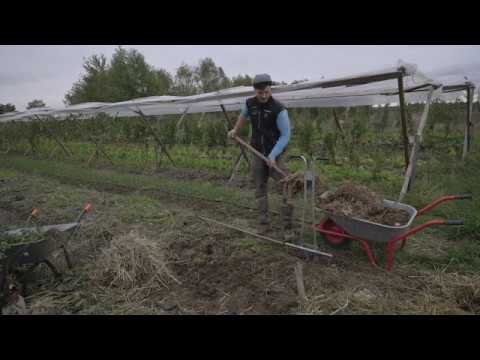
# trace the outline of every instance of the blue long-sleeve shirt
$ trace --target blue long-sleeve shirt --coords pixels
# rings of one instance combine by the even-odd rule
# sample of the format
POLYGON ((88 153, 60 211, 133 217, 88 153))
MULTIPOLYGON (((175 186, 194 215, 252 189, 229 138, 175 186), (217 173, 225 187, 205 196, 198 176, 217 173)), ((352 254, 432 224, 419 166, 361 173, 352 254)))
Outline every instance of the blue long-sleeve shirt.
MULTIPOLYGON (((280 136, 277 142, 267 158, 274 160, 280 155, 288 144, 290 140, 291 134, 291 129, 290 122, 287 110, 285 109, 278 114, 276 122, 278 128, 280 132, 280 136)), ((241 116, 245 117, 248 120, 250 120, 246 103, 244 103, 241 109, 241 116)))

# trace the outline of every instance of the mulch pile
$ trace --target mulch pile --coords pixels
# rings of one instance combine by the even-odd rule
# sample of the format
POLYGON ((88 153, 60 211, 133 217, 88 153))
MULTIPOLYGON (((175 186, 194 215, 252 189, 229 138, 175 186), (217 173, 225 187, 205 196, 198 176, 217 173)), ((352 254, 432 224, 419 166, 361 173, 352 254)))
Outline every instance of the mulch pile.
POLYGON ((347 182, 342 185, 333 193, 318 201, 319 207, 329 212, 340 215, 359 218, 384 225, 393 226, 401 226, 409 222, 410 216, 406 211, 398 209, 392 209, 384 206, 382 199, 379 195, 370 190, 365 186, 361 185, 357 185, 347 182))

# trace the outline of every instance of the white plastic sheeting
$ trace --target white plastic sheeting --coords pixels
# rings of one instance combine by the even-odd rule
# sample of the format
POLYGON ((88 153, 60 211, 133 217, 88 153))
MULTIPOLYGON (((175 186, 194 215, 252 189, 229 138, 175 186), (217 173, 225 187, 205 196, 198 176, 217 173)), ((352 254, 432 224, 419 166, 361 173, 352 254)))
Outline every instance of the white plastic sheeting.
MULTIPOLYGON (((418 70, 415 65, 399 61, 397 66, 363 74, 327 80, 311 81, 289 85, 272 87, 273 96, 290 108, 329 107, 348 107, 394 103, 398 103, 398 81, 396 77, 402 70, 406 104, 424 102, 432 88, 441 88, 442 82, 437 79, 431 79, 418 70)), ((224 106, 227 111, 238 111, 247 98, 254 95, 253 89, 249 86, 242 86, 213 92, 184 97, 176 96, 156 96, 115 103, 85 103, 58 109, 45 108, 0 115, 0 122, 6 122, 14 120, 27 121, 37 117, 50 116, 57 119, 61 119, 71 115, 82 117, 90 117, 100 113, 105 113, 112 116, 122 117, 137 116, 136 111, 141 110, 146 116, 158 116, 171 114, 221 112, 220 104, 224 106)), ((443 96, 440 91, 436 91, 435 96, 439 97, 443 96)), ((444 79, 449 79, 453 79, 449 74, 445 74, 444 79)))
MULTIPOLYGON (((453 66, 437 70, 430 73, 429 75, 442 83, 443 87, 447 88, 452 86, 469 84, 477 89, 480 87, 480 62, 478 63, 459 66, 453 66)), ((459 101, 466 102, 466 92, 463 88, 462 90, 445 92, 437 97, 437 99, 450 102, 459 101)), ((473 101, 475 102, 479 100, 478 91, 474 91, 473 101)))

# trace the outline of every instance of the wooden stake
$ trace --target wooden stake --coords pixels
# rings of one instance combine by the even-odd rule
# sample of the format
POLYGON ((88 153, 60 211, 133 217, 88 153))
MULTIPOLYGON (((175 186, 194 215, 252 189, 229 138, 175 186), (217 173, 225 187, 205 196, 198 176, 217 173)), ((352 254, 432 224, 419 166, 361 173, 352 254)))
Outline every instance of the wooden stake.
POLYGON ((405 176, 404 182, 399 196, 398 201, 401 201, 405 195, 412 187, 416 168, 416 163, 420 146, 423 131, 427 120, 432 97, 434 89, 432 88, 427 97, 426 103, 414 139, 414 143, 411 156, 407 170, 405 176))
POLYGON ((473 101, 472 97, 473 93, 473 89, 471 87, 467 87, 466 92, 467 90, 467 115, 465 125, 464 143, 462 157, 463 161, 465 159, 467 155, 470 150, 471 144, 471 118, 473 101))
POLYGON ((58 148, 57 146, 55 147, 54 147, 50 154, 48 158, 51 159, 52 159, 53 156, 56 152, 58 148))
POLYGON ((301 302, 303 302, 307 300, 304 283, 303 270, 303 264, 299 261, 297 261, 294 268, 296 281, 297 289, 301 302))
MULTIPOLYGON (((178 129, 182 123, 188 111, 189 107, 187 105, 187 107, 182 114, 179 120, 176 125, 177 130, 178 129)), ((202 116, 204 114, 203 112, 202 116)))
POLYGON ((334 119, 337 129, 338 129, 341 136, 343 142, 345 142, 345 137, 343 129, 339 121, 335 108, 332 109, 334 119))
MULTIPOLYGON (((98 159, 100 152, 109 160, 112 165, 114 165, 113 161, 105 150, 101 147, 101 142, 96 140, 91 134, 87 133, 87 137, 95 144, 95 150, 87 162, 87 167, 93 159, 93 158, 98 159)), ((74 121, 73 123, 77 128, 81 130, 80 125, 79 125, 74 121)))
MULTIPOLYGON (((220 105, 220 106, 227 122, 229 126, 229 129, 233 129, 234 126, 226 111, 226 110, 223 104, 220 105)), ((249 168, 250 168, 250 162, 242 146, 240 144, 239 147, 241 151, 242 156, 243 156, 247 163, 249 168)))
MULTIPOLYGON (((180 139, 181 140, 178 136, 178 135, 180 132, 180 126, 181 126, 189 108, 189 106, 187 106, 187 107, 182 114, 176 125, 176 133, 177 143, 180 139)), ((203 112, 202 116, 202 118, 204 114, 203 112)))
POLYGON ((108 154, 103 148, 103 144, 99 141, 98 143, 90 134, 89 137, 95 144, 97 149, 96 151, 96 155, 97 159, 99 154, 100 154, 100 152, 109 160, 112 165, 114 165, 114 163, 110 156, 108 154))
POLYGON ((402 131, 404 147, 405 167, 407 170, 409 163, 409 147, 407 129, 405 110, 404 88, 403 83, 403 75, 402 75, 398 77, 399 100, 400 106, 400 111, 402 127, 402 131))
POLYGON ((50 136, 50 137, 57 143, 58 147, 59 145, 68 157, 72 157, 72 153, 66 146, 66 145, 61 142, 46 125, 40 122, 40 118, 36 114, 35 116, 40 123, 40 125, 50 136))
POLYGON ((230 183, 234 178, 239 169, 242 158, 242 153, 239 153, 233 167, 232 168, 231 174, 229 178, 228 183, 230 183))
POLYGON ((175 166, 174 162, 160 138, 155 131, 141 110, 137 107, 139 111, 133 111, 136 113, 140 115, 143 120, 146 124, 157 143, 160 145, 162 150, 167 156, 173 165, 175 166))
POLYGON ((88 160, 86 165, 89 166, 90 166, 90 164, 95 157, 95 160, 98 159, 98 151, 96 148, 95 150, 92 154, 88 160))

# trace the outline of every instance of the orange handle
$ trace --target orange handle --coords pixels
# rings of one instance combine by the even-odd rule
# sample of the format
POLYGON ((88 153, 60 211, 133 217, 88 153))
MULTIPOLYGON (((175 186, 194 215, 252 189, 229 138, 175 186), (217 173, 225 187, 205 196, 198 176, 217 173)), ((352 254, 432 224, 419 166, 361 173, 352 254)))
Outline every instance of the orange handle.
POLYGON ((36 208, 34 208, 31 213, 30 216, 36 216, 39 212, 40 211, 36 208))
POLYGON ((84 208, 85 213, 86 212, 90 212, 92 208, 92 205, 89 203, 87 203, 84 208))

